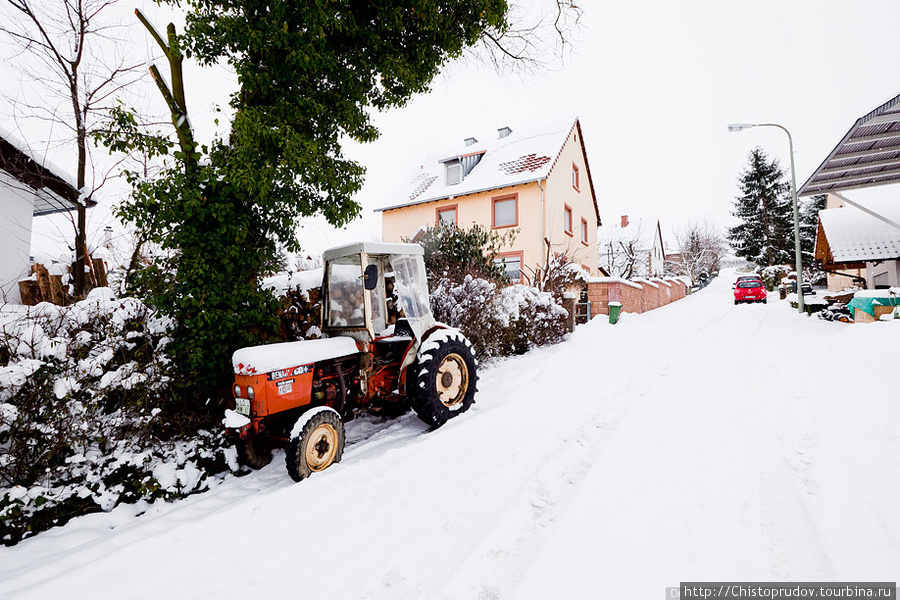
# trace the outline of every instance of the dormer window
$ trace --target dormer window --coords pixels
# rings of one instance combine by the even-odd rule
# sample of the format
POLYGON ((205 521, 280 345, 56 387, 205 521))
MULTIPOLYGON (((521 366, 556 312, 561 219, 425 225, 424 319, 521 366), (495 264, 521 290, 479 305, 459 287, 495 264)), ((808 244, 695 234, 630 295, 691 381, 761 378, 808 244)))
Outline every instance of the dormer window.
POLYGON ((445 177, 446 185, 452 185, 460 183, 462 181, 464 173, 462 163, 457 159, 445 162, 445 177))

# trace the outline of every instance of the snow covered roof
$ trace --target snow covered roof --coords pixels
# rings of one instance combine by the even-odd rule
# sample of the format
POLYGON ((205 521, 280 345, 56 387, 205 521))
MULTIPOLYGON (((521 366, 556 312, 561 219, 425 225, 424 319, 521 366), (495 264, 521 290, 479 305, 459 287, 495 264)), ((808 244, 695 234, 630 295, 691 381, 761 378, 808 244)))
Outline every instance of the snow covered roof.
MULTIPOLYGON (((36 194, 33 215, 38 216, 74 210, 79 200, 79 193, 73 182, 63 175, 65 171, 44 160, 39 161, 28 152, 26 144, 11 132, 0 126, 0 168, 24 184, 35 190, 36 194)), ((96 202, 90 201, 87 206, 94 206, 96 202)))
POLYGON ((900 182, 900 94, 863 116, 859 118, 808 180, 799 188, 798 197, 882 185, 900 182))
MULTIPOLYGON (((499 137, 483 142, 469 138, 455 147, 426 158, 406 185, 392 197, 390 204, 376 210, 381 212, 423 203, 543 180, 550 174, 570 133, 576 128, 581 139, 580 122, 576 117, 539 130, 513 130, 504 137, 499 137), (466 175, 458 183, 448 183, 447 165, 458 162, 463 166, 466 175)), ((503 128, 499 131, 507 132, 510 128, 503 128)))
MULTIPOLYGON (((843 207, 819 211, 820 234, 823 233, 835 263, 857 262, 900 258, 900 230, 852 206, 843 207)), ((892 198, 866 202, 866 207, 894 222, 900 223, 900 202, 892 198)), ((817 243, 817 248, 822 245, 817 243)))

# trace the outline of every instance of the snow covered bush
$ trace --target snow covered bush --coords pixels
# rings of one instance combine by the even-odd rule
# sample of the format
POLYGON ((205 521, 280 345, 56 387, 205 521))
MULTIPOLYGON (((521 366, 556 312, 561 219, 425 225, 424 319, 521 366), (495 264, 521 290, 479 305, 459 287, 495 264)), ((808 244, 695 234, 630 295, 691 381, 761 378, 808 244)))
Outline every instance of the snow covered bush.
POLYGON ((768 291, 775 291, 783 278, 788 276, 792 269, 784 265, 767 266, 761 270, 760 275, 764 285, 768 291))
POLYGON ((518 284, 501 289, 500 302, 503 307, 502 313, 509 323, 505 330, 504 354, 522 354, 535 347, 556 343, 562 340, 566 332, 566 321, 568 313, 555 299, 552 292, 539 290, 534 287, 518 284))
POLYGON ((508 318, 505 324, 498 306, 499 293, 497 284, 468 274, 459 284, 446 277, 432 283, 434 289, 430 296, 431 309, 436 320, 459 329, 472 343, 476 357, 480 359, 503 355, 504 329, 509 326, 508 318))
POLYGON ((108 288, 99 288, 73 306, 60 307, 45 303, 32 307, 0 307, 0 540, 7 545, 83 513, 110 509, 121 502, 173 498, 208 486, 209 471, 224 471, 224 450, 217 436, 204 432, 180 440, 166 415, 177 412, 169 397, 168 324, 152 315, 143 303, 133 298, 116 299, 108 288))
POLYGON ((523 353, 534 347, 561 341, 565 334, 567 313, 554 299, 552 294, 533 287, 519 284, 501 287, 495 283, 467 274, 460 283, 456 283, 447 278, 440 279, 431 295, 431 305, 435 318, 439 321, 461 330, 472 343, 477 357, 482 359, 523 353))

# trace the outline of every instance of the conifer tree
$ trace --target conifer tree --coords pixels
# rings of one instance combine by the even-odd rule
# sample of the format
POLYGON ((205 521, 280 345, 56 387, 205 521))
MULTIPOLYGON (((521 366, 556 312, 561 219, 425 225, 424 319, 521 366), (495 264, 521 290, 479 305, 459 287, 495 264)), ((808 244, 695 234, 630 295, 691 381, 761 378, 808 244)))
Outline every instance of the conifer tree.
POLYGON ((735 198, 735 216, 741 220, 740 224, 729 229, 727 237, 736 255, 762 266, 769 266, 791 262, 793 250, 793 231, 792 208, 789 185, 784 179, 785 175, 776 158, 769 160, 761 148, 756 147, 749 155, 749 164, 740 177, 741 195, 735 198))
POLYGON ((801 249, 804 265, 811 265, 814 261, 815 241, 817 233, 818 221, 818 212, 826 208, 827 195, 823 194, 810 197, 803 202, 800 207, 800 229, 801 249))

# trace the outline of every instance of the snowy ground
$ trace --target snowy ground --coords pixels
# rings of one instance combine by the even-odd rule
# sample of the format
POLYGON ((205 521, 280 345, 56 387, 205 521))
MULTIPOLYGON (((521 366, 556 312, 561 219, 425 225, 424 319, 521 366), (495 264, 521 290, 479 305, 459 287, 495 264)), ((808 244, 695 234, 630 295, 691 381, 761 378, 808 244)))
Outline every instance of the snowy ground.
POLYGON ((625 315, 615 327, 596 318, 565 342, 483 370, 475 407, 432 434, 412 415, 384 424, 370 419, 351 422, 343 463, 296 485, 285 472, 281 454, 268 468, 242 478, 230 477, 207 493, 177 503, 151 507, 137 520, 133 505, 82 518, 11 548, 0 548, 0 598, 241 598, 270 597, 349 599, 663 599, 666 587, 685 581, 897 581, 900 576, 900 405, 898 398, 900 321, 852 326, 800 316, 773 293, 768 305, 733 305, 729 273, 692 297, 644 315, 625 315))

